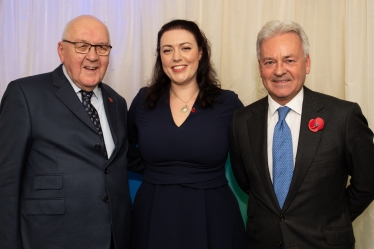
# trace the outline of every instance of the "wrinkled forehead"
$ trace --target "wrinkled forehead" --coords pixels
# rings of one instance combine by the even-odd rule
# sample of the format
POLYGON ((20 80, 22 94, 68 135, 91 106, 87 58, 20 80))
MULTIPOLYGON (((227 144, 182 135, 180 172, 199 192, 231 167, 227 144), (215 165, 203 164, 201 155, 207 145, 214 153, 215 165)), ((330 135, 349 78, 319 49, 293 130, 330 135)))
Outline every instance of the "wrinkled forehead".
POLYGON ((271 50, 270 51, 283 49, 294 50, 302 50, 302 43, 300 38, 297 33, 291 32, 286 32, 288 33, 283 33, 275 35, 263 40, 260 45, 260 53, 271 50))

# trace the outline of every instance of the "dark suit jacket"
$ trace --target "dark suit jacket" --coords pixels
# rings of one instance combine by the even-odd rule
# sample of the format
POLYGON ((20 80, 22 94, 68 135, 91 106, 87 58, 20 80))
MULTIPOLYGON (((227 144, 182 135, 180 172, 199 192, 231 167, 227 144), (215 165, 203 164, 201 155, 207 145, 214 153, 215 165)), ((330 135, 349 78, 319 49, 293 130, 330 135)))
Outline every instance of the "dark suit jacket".
POLYGON ((128 148, 126 125, 127 119, 127 108, 125 100, 107 85, 100 83, 106 113, 115 145, 115 150, 109 160, 105 159, 103 142, 94 127, 72 87, 59 66, 53 72, 20 79, 9 84, 1 102, 0 113, 0 248, 49 249, 81 249, 86 248, 109 249, 112 230, 117 249, 128 248, 129 237, 131 202, 128 188, 126 155, 128 148))
POLYGON ((268 101, 266 97, 236 112, 233 118, 231 134, 231 161, 234 174, 239 185, 249 196, 247 213, 248 217, 246 228, 247 234, 248 248, 265 249, 277 248, 298 249, 316 248, 321 249, 351 249, 354 243, 354 237, 351 223, 372 202, 374 194, 374 157, 373 134, 369 128, 366 120, 357 104, 337 99, 329 96, 314 92, 304 87, 304 97, 298 146, 293 177, 289 192, 281 211, 273 188, 268 168, 267 151, 267 129, 268 101), (308 127, 309 120, 321 117, 325 123, 324 129, 313 133, 308 127), (350 186, 346 188, 348 176, 351 175, 350 186))

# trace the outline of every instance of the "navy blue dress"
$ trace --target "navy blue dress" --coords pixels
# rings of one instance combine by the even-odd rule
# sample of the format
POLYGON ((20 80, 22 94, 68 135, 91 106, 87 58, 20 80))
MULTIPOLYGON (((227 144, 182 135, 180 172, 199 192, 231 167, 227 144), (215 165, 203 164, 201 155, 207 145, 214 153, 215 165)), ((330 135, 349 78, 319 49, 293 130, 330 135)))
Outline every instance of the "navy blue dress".
POLYGON ((129 111, 129 142, 133 149, 137 143, 144 167, 143 181, 138 191, 134 201, 132 216, 131 249, 245 249, 245 232, 244 225, 236 198, 228 185, 225 175, 225 163, 228 155, 229 145, 229 128, 234 111, 243 107, 237 95, 233 91, 223 90, 217 98, 217 103, 211 108, 202 109, 195 103, 195 112, 191 112, 183 124, 179 128, 174 122, 167 96, 163 96, 154 109, 149 109, 145 106, 144 97, 146 88, 142 88, 133 101, 129 111))

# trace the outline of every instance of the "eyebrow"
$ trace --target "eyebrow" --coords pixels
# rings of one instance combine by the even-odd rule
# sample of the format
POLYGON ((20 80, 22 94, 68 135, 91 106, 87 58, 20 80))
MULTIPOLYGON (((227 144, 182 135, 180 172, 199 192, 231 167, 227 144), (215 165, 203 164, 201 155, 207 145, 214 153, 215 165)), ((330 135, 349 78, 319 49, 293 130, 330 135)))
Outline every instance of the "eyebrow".
MULTIPOLYGON (((287 59, 293 57, 297 57, 295 55, 291 54, 289 55, 283 56, 282 59, 287 59)), ((274 60, 274 57, 266 57, 261 60, 274 60)))
MULTIPOLYGON (((182 42, 184 43, 180 43, 179 46, 182 46, 186 44, 192 45, 192 43, 188 42, 182 42)), ((165 47, 174 47, 172 45, 166 44, 162 46, 162 48, 165 47)))
MULTIPOLYGON (((92 45, 109 45, 110 43, 109 42, 105 43, 106 42, 100 42, 102 43, 97 43, 92 45)), ((86 40, 82 39, 79 41, 76 42, 81 42, 91 44, 91 43, 86 40)))

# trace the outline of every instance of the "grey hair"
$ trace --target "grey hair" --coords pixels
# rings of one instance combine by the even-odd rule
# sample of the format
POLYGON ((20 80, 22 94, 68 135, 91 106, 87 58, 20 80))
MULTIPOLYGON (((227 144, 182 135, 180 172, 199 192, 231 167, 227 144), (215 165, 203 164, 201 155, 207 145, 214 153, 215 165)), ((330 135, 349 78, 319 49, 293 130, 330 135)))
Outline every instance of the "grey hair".
POLYGON ((284 21, 282 22, 278 20, 274 20, 266 23, 263 27, 258 34, 257 39, 256 45, 257 53, 257 59, 260 60, 260 53, 261 45, 263 41, 274 36, 292 32, 296 34, 300 37, 302 45, 303 52, 305 57, 309 54, 309 45, 308 38, 302 27, 297 23, 292 21, 284 21))

